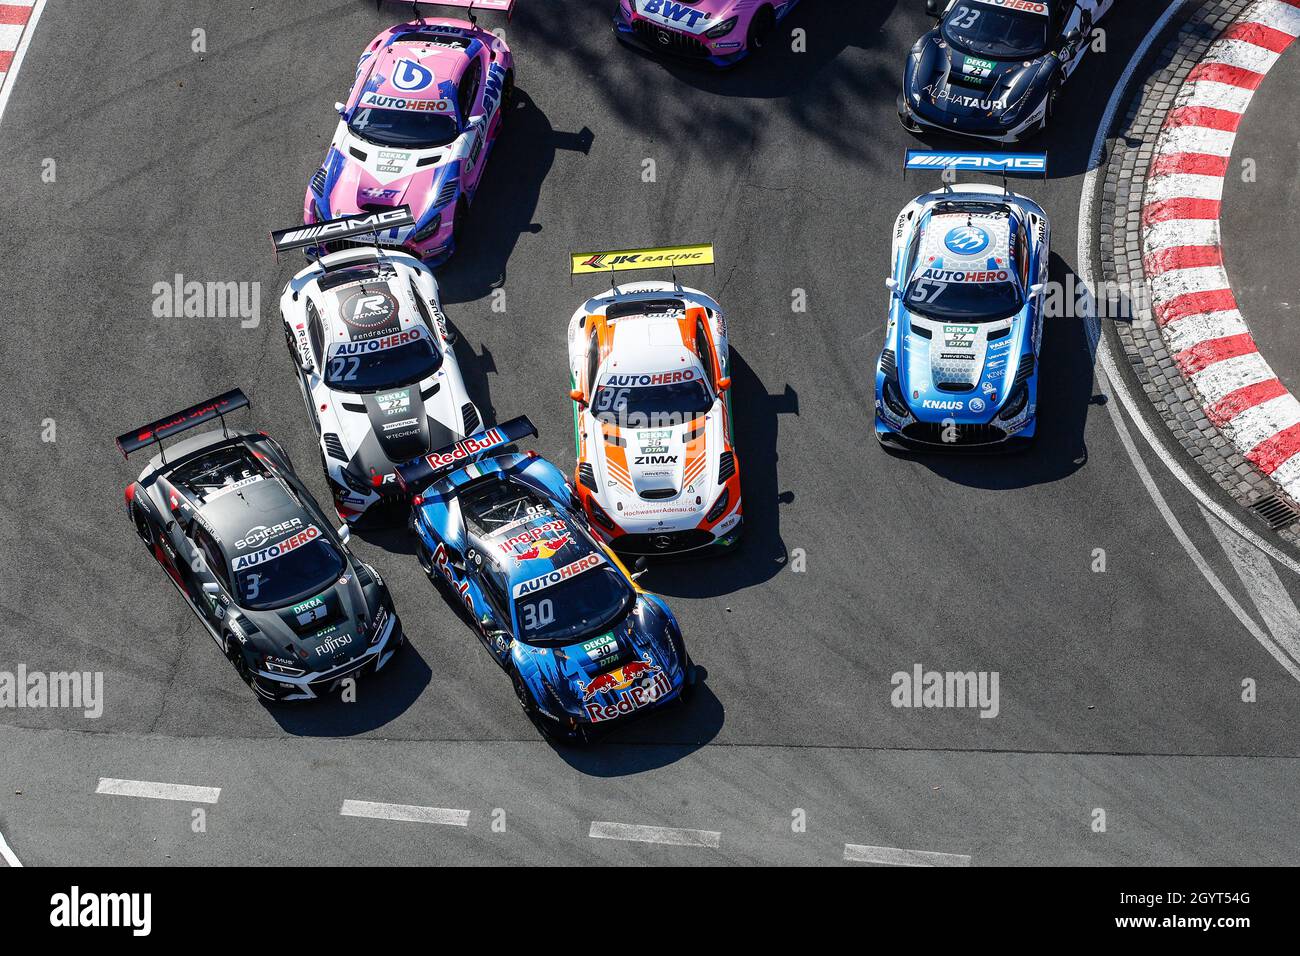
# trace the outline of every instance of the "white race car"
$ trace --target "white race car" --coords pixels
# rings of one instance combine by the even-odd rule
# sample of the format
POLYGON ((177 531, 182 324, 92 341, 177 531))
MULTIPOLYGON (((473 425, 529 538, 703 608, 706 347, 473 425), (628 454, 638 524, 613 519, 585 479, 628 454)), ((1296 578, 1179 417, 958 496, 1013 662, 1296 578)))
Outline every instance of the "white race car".
MULTIPOLYGON (((743 518, 738 462, 732 439, 729 356, 726 321, 719 305, 705 293, 668 282, 641 282, 619 286, 588 300, 572 317, 567 334, 577 453, 575 485, 592 527, 613 549, 629 555, 663 555, 731 547, 739 541, 743 518)), ((641 268, 654 263, 656 249, 575 257, 575 271, 600 271, 604 263, 631 255, 633 264, 603 268, 641 268)))
MULTIPOLYGON (((463 384, 433 273, 415 257, 395 250, 361 247, 328 254, 298 273, 286 286, 279 301, 287 346, 294 362, 310 420, 319 437, 322 461, 339 515, 347 522, 391 520, 409 504, 396 479, 396 466, 449 445, 478 430, 482 421, 463 384)), ((323 228, 331 239, 361 236, 389 226, 406 207, 287 230, 274 234, 277 251, 316 244, 323 228)))

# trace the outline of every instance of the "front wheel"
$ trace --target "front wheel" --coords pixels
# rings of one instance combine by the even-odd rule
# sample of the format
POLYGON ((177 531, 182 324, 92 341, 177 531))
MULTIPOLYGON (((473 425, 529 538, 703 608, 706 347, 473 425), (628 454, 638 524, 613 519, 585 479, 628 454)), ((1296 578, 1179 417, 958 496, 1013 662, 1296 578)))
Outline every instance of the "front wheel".
POLYGON ((539 712, 536 704, 518 672, 512 668, 510 672, 511 681, 519 704, 525 715, 551 745, 585 746, 589 741, 585 728, 580 725, 572 730, 568 730, 539 712))
POLYGON ((752 51, 761 49, 767 44, 776 25, 775 14, 771 7, 765 7, 755 15, 751 23, 748 38, 748 48, 752 51))

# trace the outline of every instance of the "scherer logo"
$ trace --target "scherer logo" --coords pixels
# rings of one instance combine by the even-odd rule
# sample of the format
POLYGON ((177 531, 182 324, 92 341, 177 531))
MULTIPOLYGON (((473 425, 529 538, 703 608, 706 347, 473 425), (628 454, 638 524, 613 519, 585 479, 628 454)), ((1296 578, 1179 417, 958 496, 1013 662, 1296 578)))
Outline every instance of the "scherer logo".
POLYGON ((894 673, 891 678, 892 685, 891 704, 896 708, 939 709, 979 708, 981 718, 995 718, 1000 712, 999 684, 1000 672, 950 672, 925 671, 920 663, 914 665, 911 672, 901 671, 894 673))
POLYGON ((74 884, 68 893, 56 893, 50 899, 50 925, 55 928, 108 927, 130 928, 135 937, 150 936, 151 930, 152 893, 84 893, 74 884))

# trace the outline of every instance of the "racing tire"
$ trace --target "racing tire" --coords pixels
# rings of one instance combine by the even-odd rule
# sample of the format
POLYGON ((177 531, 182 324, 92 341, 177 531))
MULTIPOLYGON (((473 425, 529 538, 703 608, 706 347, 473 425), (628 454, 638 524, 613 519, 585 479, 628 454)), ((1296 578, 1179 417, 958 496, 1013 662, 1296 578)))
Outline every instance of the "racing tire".
POLYGON ((152 550, 154 542, 152 530, 147 520, 139 508, 133 503, 131 507, 131 516, 132 522, 137 534, 148 549, 152 550))
POLYGON ((546 741, 554 746, 585 746, 590 742, 585 730, 581 726, 572 732, 565 731, 558 724, 539 713, 533 700, 517 671, 513 667, 510 671, 510 679, 518 702, 525 715, 538 730, 546 741))
POLYGON ((245 684, 252 686, 252 678, 247 663, 232 634, 228 631, 222 631, 223 648, 225 655, 235 669, 236 673, 245 684))
POLYGON ((468 209, 463 196, 457 203, 453 216, 453 224, 451 240, 453 249, 459 248, 463 238, 468 209))
POLYGON ((500 108, 502 115, 502 125, 504 125, 505 120, 512 106, 515 92, 515 81, 514 70, 512 69, 507 72, 503 85, 501 104, 500 108))
POLYGON ((752 52, 763 49, 770 37, 776 26, 776 19, 774 11, 770 6, 766 6, 757 12, 751 22, 747 40, 747 49, 752 52))

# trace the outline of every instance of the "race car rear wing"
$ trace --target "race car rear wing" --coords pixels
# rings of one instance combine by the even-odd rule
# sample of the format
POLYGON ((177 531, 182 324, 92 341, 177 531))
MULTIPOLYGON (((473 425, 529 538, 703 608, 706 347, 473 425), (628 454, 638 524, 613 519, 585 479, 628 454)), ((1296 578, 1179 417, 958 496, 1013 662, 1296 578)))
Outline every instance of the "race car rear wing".
MULTIPOLYGON (((937 170, 946 174, 964 171, 996 174, 1001 175, 1005 193, 1007 177, 1012 175, 1025 176, 1040 176, 1046 180, 1048 171, 1047 153, 952 152, 925 150, 907 150, 903 169, 904 177, 911 170, 937 170)), ((945 175, 945 185, 949 182, 945 175)))
POLYGON ((214 419, 221 419, 223 432, 227 434, 224 416, 229 413, 249 406, 250 402, 240 388, 234 388, 216 397, 172 414, 162 419, 120 435, 116 440, 116 445, 126 459, 134 451, 156 444, 161 448, 162 441, 214 419))
POLYGON ((333 219, 318 223, 273 231, 271 237, 277 258, 280 251, 316 246, 326 242, 363 236, 373 236, 378 245, 378 235, 385 230, 413 226, 416 222, 409 206, 403 205, 381 211, 333 219))
MULTIPOLYGON (((399 2, 408 3, 417 14, 419 6, 440 6, 462 8, 467 9, 471 22, 475 22, 474 12, 486 10, 505 13, 508 22, 512 17, 516 0, 389 0, 389 2, 399 2)), ((380 8, 385 0, 376 0, 376 9, 380 8)))
POLYGON ((612 285, 616 285, 614 276, 616 272, 662 268, 671 268, 676 285, 676 269, 680 266, 715 266, 714 247, 712 243, 597 252, 571 253, 571 276, 594 274, 610 274, 612 285))
POLYGON ((489 452, 529 437, 537 437, 537 429, 527 416, 520 416, 499 425, 486 429, 426 456, 398 466, 396 470, 399 485, 408 492, 418 491, 446 473, 469 464, 489 452))

